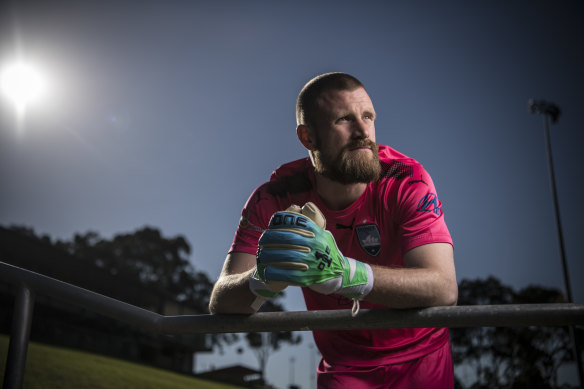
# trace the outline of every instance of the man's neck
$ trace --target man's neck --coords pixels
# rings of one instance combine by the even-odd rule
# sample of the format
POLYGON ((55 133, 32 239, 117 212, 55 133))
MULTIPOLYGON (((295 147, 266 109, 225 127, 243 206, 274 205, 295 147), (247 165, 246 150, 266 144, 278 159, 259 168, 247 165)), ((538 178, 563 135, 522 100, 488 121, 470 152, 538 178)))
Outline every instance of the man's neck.
POLYGON ((332 210, 340 210, 347 207, 353 203, 362 195, 368 185, 364 183, 348 184, 344 184, 334 181, 315 172, 316 186, 317 192, 327 207, 332 210))

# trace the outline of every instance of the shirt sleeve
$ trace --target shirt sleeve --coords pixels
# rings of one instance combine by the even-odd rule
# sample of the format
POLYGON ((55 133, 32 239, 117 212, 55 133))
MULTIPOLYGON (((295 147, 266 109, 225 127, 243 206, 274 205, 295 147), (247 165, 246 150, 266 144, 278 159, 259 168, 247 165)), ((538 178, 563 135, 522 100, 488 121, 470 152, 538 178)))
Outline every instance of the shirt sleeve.
POLYGON ((413 167, 413 176, 408 179, 402 180, 398 191, 397 202, 399 230, 402 254, 420 245, 431 243, 445 243, 454 244, 445 222, 441 202, 438 197, 436 189, 432 179, 425 169, 416 163, 413 167))
POLYGON ((239 222, 229 253, 234 252, 241 252, 256 255, 258 242, 261 235, 267 227, 271 216, 276 211, 273 199, 273 197, 266 192, 266 183, 256 189, 250 196, 242 210, 239 222))

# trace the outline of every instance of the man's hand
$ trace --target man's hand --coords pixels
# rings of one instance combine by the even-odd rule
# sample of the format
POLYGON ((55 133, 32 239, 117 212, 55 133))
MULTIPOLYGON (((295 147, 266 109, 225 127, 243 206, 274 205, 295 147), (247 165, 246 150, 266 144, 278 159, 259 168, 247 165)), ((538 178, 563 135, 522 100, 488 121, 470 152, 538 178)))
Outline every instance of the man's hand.
POLYGON ((286 285, 307 286, 320 293, 326 294, 337 293, 346 297, 356 299, 361 299, 370 292, 373 286, 373 274, 370 266, 362 262, 350 258, 344 257, 338 248, 332 234, 326 230, 326 220, 314 203, 308 202, 301 208, 294 205, 284 211, 277 212, 272 216, 268 228, 260 238, 257 257, 257 277, 269 287, 275 282, 286 285))

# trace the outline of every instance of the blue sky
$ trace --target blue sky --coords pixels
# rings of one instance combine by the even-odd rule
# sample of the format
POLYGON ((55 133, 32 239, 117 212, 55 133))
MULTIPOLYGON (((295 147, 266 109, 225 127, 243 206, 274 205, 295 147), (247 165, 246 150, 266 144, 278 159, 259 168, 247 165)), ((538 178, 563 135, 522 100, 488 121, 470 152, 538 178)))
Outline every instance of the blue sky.
MULTIPOLYGON (((184 235, 192 245, 194 266, 214 278, 218 275, 246 198, 278 165, 307 155, 295 136, 294 104, 298 91, 313 75, 338 70, 354 74, 364 83, 377 109, 377 139, 420 161, 432 175, 453 237, 458 279, 494 276, 517 288, 533 284, 563 288, 555 222, 547 166, 542 117, 528 113, 527 103, 530 98, 549 100, 561 106, 563 114, 552 128, 552 145, 569 268, 576 302, 584 302, 582 226, 584 211, 577 197, 582 191, 584 100, 584 6, 577 1, 491 2, 369 1, 298 1, 292 2, 244 1, 135 1, 113 2, 19 0, 8 4, 0 17, 0 67, 20 56, 42 68, 50 84, 44 100, 29 108, 24 121, 17 122, 11 106, 3 99, 0 103, 0 225, 25 225, 54 238, 69 239, 74 233, 94 230, 107 237, 148 225, 160 228, 165 236, 184 235)), ((308 358, 306 345, 289 354, 279 352, 269 363, 268 380, 283 386, 287 384, 289 355, 296 355, 296 372, 308 358)), ((200 363, 219 367, 230 358, 255 366, 253 358, 213 355, 200 363)), ((284 304, 290 310, 305 309, 299 292, 289 291, 284 304)))

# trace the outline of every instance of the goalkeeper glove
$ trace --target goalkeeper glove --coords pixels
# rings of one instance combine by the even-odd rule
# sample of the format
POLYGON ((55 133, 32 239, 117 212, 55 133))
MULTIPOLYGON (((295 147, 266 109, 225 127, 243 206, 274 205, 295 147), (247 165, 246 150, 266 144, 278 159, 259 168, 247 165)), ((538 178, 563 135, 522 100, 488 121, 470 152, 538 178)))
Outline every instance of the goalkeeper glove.
POLYGON ((257 298, 252 302, 251 306, 256 312, 266 300, 275 296, 282 290, 289 285, 286 283, 278 282, 274 282, 266 283, 258 278, 257 268, 256 268, 249 280, 249 287, 252 292, 257 298))
POLYGON ((257 276, 267 284, 277 281, 299 286, 306 286, 320 293, 329 294, 336 293, 357 301, 367 295, 373 287, 373 273, 369 265, 354 259, 343 256, 337 246, 333 236, 329 231, 325 230, 326 221, 320 210, 313 203, 308 202, 301 208, 293 206, 284 211, 277 212, 272 216, 268 228, 260 237, 257 258, 257 276))

